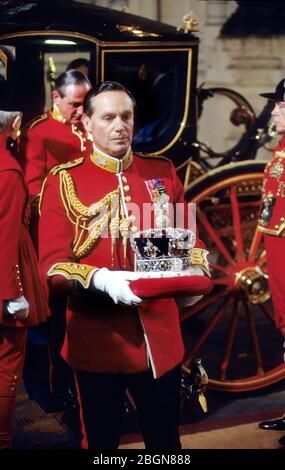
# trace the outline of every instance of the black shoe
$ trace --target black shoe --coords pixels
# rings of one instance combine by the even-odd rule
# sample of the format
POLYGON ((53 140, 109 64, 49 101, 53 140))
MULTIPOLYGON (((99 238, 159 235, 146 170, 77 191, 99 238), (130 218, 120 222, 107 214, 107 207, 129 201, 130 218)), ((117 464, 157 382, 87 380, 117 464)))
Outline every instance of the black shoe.
POLYGON ((278 444, 282 444, 280 445, 285 446, 285 435, 281 437, 278 442, 280 443, 278 444))
POLYGON ((266 430, 273 430, 280 431, 285 430, 285 416, 282 416, 284 417, 275 420, 265 421, 259 423, 259 427, 266 430))

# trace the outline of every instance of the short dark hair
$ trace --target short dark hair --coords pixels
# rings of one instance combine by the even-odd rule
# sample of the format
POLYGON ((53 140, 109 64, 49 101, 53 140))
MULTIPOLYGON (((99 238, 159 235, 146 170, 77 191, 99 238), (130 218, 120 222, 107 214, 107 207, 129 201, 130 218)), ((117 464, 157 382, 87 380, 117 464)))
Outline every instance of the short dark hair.
POLYGON ((57 77, 55 81, 55 87, 54 89, 58 92, 62 99, 65 95, 65 88, 69 85, 82 85, 87 84, 88 86, 92 86, 88 78, 82 73, 76 70, 69 70, 64 72, 57 77))
POLYGON ((135 110, 136 106, 136 101, 134 97, 130 91, 123 85, 118 82, 114 81, 106 81, 96 87, 89 90, 85 97, 83 105, 84 113, 90 117, 93 111, 92 104, 92 100, 98 95, 104 92, 113 91, 121 91, 126 93, 131 99, 133 103, 134 107, 135 110))

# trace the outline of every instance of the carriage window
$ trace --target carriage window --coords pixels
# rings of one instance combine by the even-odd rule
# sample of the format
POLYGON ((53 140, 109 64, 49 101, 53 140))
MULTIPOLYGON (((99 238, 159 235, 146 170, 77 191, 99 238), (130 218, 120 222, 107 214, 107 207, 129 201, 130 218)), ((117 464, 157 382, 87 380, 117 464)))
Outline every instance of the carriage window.
POLYGON ((134 137, 134 143, 137 150, 148 151, 154 151, 168 143, 178 130, 182 121, 187 94, 187 80, 188 52, 182 51, 139 51, 120 52, 106 51, 104 59, 104 80, 115 80, 123 84, 130 89, 137 101, 137 116, 136 129, 134 137))
MULTIPOLYGON (((55 50, 44 53, 45 84, 45 94, 46 98, 45 105, 45 109, 50 108, 52 103, 51 102, 51 91, 53 90, 54 82, 55 78, 60 74, 64 72, 68 68, 74 68, 87 75, 90 76, 91 72, 91 68, 90 51, 72 51, 58 52, 55 50)), ((94 81, 94 77, 90 77, 91 81, 94 81)))
MULTIPOLYGON (((62 36, 42 34, 36 35, 18 35, 9 39, 2 43, 0 41, 0 47, 4 46, 10 50, 14 49, 15 63, 13 77, 13 86, 17 91, 19 107, 23 112, 23 124, 25 124, 51 106, 51 93, 54 80, 58 74, 62 73, 73 61, 78 59, 86 61, 89 67, 89 75, 92 82, 95 82, 95 55, 96 45, 84 40, 70 36, 62 36)), ((4 69, 0 68, 0 75, 4 69)))

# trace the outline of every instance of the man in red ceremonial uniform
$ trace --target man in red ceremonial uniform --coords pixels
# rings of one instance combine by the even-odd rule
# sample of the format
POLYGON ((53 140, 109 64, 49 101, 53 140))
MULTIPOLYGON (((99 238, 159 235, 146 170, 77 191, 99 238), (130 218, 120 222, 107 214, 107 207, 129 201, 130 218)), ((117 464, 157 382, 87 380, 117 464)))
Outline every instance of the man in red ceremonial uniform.
POLYGON ((37 258, 25 222, 29 218, 24 214, 28 197, 23 173, 18 163, 6 149, 8 137, 15 139, 21 123, 21 113, 13 110, 17 109, 16 105, 7 102, 7 93, 5 93, 5 101, 0 100, 0 448, 6 448, 11 446, 11 434, 13 414, 15 406, 16 397, 21 381, 28 327, 44 321, 50 314, 46 300, 41 289, 37 269, 37 258))
MULTIPOLYGON (((264 179, 262 199, 262 205, 258 228, 264 235, 264 239, 267 256, 267 266, 271 291, 275 314, 276 326, 285 338, 285 276, 284 271, 279 267, 283 265, 282 257, 285 263, 285 241, 284 237, 285 231, 285 78, 278 83, 275 92, 260 95, 274 101, 275 105, 271 114, 273 118, 277 132, 282 135, 281 139, 273 152, 272 160, 266 166, 264 179)), ((279 430, 285 430, 285 416, 276 420, 260 422, 260 427, 264 429, 279 430)), ((285 435, 278 441, 285 446, 285 435)))
MULTIPOLYGON (((163 227, 169 223, 169 204, 183 203, 183 188, 170 161, 162 157, 134 155, 131 149, 134 120, 134 99, 128 90, 116 82, 104 82, 97 91, 89 90, 84 102, 84 121, 86 129, 92 133, 94 145, 90 156, 53 169, 47 179, 42 197, 39 238, 41 272, 51 291, 68 293, 67 330, 62 355, 74 369, 81 410, 83 437, 82 446, 90 448, 115 448, 119 445, 120 425, 124 407, 124 394, 127 387, 131 393, 136 405, 146 448, 180 448, 179 429, 181 366, 184 349, 180 329, 178 310, 174 297, 143 300, 143 289, 137 289, 145 273, 134 272, 134 253, 130 247, 128 236, 143 229, 145 205, 152 207, 156 226, 163 227)), ((207 268, 206 253, 201 242, 197 239, 188 273, 203 275, 207 268)), ((149 252, 151 263, 158 248, 148 239, 145 248, 149 252)), ((163 285, 161 280, 147 279, 153 284, 163 285)))
POLYGON ((25 171, 25 177, 28 187, 30 199, 34 198, 40 194, 43 182, 50 169, 59 164, 73 160, 79 156, 86 156, 90 154, 91 144, 83 127, 81 121, 83 113, 83 100, 91 85, 87 77, 76 70, 69 70, 58 77, 55 82, 55 88, 52 93, 53 105, 53 109, 46 112, 42 115, 35 118, 23 132, 23 142, 21 154, 25 171))

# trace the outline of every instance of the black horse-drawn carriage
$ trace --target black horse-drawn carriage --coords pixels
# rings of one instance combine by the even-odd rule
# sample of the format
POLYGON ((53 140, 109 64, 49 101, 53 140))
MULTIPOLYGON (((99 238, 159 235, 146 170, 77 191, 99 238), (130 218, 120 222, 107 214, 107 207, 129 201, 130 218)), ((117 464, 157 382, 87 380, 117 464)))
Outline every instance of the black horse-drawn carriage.
MULTIPOLYGON (((33 0, 7 0, 0 3, 0 41, 1 79, 12 89, 17 91, 19 107, 24 110, 25 122, 42 112, 49 98, 51 81, 55 72, 49 65, 54 63, 58 71, 75 57, 83 57, 89 61, 89 75, 93 84, 106 80, 116 80, 127 86, 134 94, 138 103, 138 114, 134 144, 136 150, 164 155, 173 160, 184 183, 186 200, 197 203, 197 212, 200 234, 210 252, 210 263, 214 284, 212 292, 196 305, 183 313, 181 319, 187 353, 184 360, 185 370, 197 356, 203 358, 208 370, 210 386, 219 390, 235 392, 253 390, 273 384, 285 377, 282 339, 275 328, 266 271, 266 259, 261 236, 256 230, 263 173, 265 162, 254 160, 257 149, 269 141, 272 135, 269 123, 270 103, 257 118, 249 103, 237 93, 223 88, 197 89, 197 65, 199 40, 191 32, 191 22, 188 17, 183 27, 178 31, 173 27, 125 13, 65 0, 49 1, 33 0), (205 115, 207 103, 220 97, 227 98, 229 106, 226 110, 218 103, 216 113, 223 112, 229 122, 241 131, 235 145, 218 152, 199 140, 199 118, 205 115)), ((219 134, 223 145, 223 129, 217 128, 219 134)))

